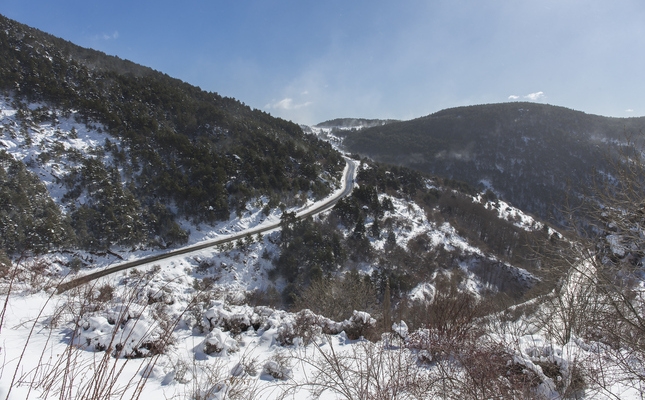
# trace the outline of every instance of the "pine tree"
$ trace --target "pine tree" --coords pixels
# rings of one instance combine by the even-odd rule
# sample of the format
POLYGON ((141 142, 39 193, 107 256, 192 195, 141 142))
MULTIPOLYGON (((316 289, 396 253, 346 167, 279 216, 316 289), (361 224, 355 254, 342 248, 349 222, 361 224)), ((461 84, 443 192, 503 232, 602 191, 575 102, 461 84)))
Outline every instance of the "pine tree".
POLYGON ((372 225, 371 226, 371 235, 376 239, 380 239, 380 228, 378 223, 378 219, 375 219, 372 225))
POLYGON ((386 284, 384 293, 383 298, 383 328, 384 332, 389 332, 392 326, 391 315, 391 293, 390 291, 389 276, 386 280, 386 284))

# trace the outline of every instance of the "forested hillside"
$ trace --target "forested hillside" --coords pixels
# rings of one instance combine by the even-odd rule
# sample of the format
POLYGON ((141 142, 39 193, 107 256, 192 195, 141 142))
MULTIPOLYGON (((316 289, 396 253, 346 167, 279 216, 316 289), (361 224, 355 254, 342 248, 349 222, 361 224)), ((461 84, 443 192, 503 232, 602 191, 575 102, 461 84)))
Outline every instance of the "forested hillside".
MULTIPOLYGON (((131 246, 142 244, 170 245, 185 242, 187 235, 175 222, 178 217, 205 224, 228 219, 231 212, 242 212, 250 200, 262 198, 269 209, 303 200, 309 194, 317 199, 329 193, 344 166, 341 156, 326 143, 306 134, 295 124, 253 109, 236 100, 205 91, 150 69, 91 50, 84 49, 0 16, 0 90, 4 100, 3 140, 0 150, 14 154, 18 161, 31 163, 31 170, 41 168, 51 171, 54 164, 65 169, 55 179, 66 190, 60 210, 50 209, 45 214, 33 207, 29 219, 40 233, 11 233, 24 226, 14 208, 18 193, 3 194, 1 235, 4 239, 3 249, 11 253, 63 244, 90 249, 107 249, 114 245, 131 246), (85 134, 105 137, 85 152, 76 151, 79 130, 85 134), (57 239, 58 231, 71 226, 76 233, 63 241, 57 239), (39 228, 51 222, 61 229, 52 230, 39 228), (45 131, 56 131, 55 137, 42 138, 45 131)), ((3 153, 4 172, 2 185, 11 186, 13 182, 31 192, 43 192, 38 181, 3 153)))
MULTIPOLYGON (((272 258, 274 267, 269 276, 283 278, 287 284, 282 293, 287 305, 298 299, 296 306, 329 315, 325 305, 306 300, 315 293, 319 301, 322 291, 333 297, 343 271, 369 271, 362 283, 366 292, 359 296, 367 306, 360 309, 368 310, 383 299, 385 287, 389 285, 393 304, 401 314, 411 313, 409 321, 417 321, 412 315, 413 302, 403 302, 407 294, 426 283, 443 287, 447 283, 438 283, 444 273, 450 275, 453 283, 472 289, 484 298, 501 295, 506 298, 523 299, 539 283, 544 282, 545 273, 533 257, 532 248, 548 239, 553 232, 543 224, 500 201, 490 192, 479 196, 467 184, 425 175, 405 167, 392 167, 364 160, 360 166, 356 181, 359 186, 347 197, 339 201, 328 216, 298 221, 292 214, 283 217, 278 253, 272 258)), ((355 304, 347 306, 337 318, 349 318, 355 304)), ((323 304, 335 303, 330 297, 323 304)), ((343 306, 335 304, 334 313, 343 306)))
POLYGON ((611 154, 610 145, 623 144, 630 140, 640 140, 645 126, 645 118, 609 118, 549 105, 515 102, 452 108, 410 121, 394 123, 353 132, 347 130, 337 133, 345 135, 344 145, 349 151, 367 155, 381 161, 410 167, 449 178, 465 181, 479 188, 489 187, 506 200, 526 211, 558 221, 567 196, 572 200, 590 185, 593 169, 604 170, 611 154))
POLYGON ((251 399, 320 398, 367 399, 519 399, 602 398, 642 399, 645 382, 645 286, 643 282, 645 173, 642 148, 624 146, 630 139, 639 144, 644 119, 610 119, 545 105, 518 103, 456 108, 411 121, 337 119, 303 131, 299 126, 129 62, 80 47, 0 17, 0 291, 4 300, 0 310, 0 397, 77 399, 148 398, 251 399), (557 230, 508 203, 505 198, 545 216, 562 206, 566 194, 582 203, 568 229, 557 230), (317 140, 317 135, 353 151, 390 162, 386 164, 355 154, 343 159, 330 143, 317 140), (613 161, 609 143, 623 150, 613 161), (579 196, 593 177, 590 196, 579 196))

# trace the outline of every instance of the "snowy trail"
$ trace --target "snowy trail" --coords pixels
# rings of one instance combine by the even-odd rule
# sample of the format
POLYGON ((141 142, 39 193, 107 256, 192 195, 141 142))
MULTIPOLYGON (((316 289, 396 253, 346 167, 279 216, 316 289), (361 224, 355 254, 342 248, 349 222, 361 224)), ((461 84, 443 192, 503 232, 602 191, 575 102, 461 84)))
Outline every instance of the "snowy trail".
MULTIPOLYGON (((196 251, 237 240, 247 236, 265 232, 279 228, 280 221, 275 221, 238 232, 236 234, 188 246, 167 252, 123 263, 88 274, 63 283, 58 286, 57 290, 59 294, 78 286, 108 275, 131 268, 155 262, 169 258, 190 253, 196 251)), ((340 199, 350 194, 354 185, 354 179, 356 166, 354 162, 347 160, 346 165, 342 181, 343 187, 333 195, 320 202, 316 203, 309 208, 302 210, 297 213, 297 218, 303 218, 317 214, 327 210, 334 206, 340 199)))

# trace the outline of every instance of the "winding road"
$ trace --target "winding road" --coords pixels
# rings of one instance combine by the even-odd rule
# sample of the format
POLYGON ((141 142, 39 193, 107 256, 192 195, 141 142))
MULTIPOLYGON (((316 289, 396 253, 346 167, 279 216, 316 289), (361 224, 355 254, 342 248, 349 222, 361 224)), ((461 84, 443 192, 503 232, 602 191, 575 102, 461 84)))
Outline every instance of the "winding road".
MULTIPOLYGON (((223 238, 211 240, 178 249, 155 255, 131 261, 124 262, 108 268, 75 278, 66 282, 61 283, 56 289, 59 294, 78 286, 108 275, 131 268, 155 262, 169 258, 201 250, 240 239, 250 235, 261 233, 279 228, 280 223, 279 221, 273 224, 264 226, 260 228, 252 228, 223 238)), ((342 198, 350 194, 354 186, 354 179, 356 166, 354 162, 350 160, 346 160, 346 165, 344 177, 342 181, 344 186, 342 191, 336 195, 327 199, 324 202, 316 204, 313 208, 302 210, 296 214, 299 219, 315 215, 331 208, 342 198)))

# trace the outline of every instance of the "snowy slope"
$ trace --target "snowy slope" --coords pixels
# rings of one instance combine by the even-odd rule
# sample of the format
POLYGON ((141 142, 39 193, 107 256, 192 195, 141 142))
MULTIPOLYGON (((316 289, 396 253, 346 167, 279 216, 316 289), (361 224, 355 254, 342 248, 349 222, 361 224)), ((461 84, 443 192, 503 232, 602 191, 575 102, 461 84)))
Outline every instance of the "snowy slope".
MULTIPOLYGON (((347 321, 335 322, 305 311, 295 314, 260 306, 252 307, 242 303, 237 290, 194 291, 186 274, 189 264, 168 261, 159 268, 104 279, 88 292, 54 295, 45 290, 30 294, 10 294, 3 317, 1 351, 4 360, 0 380, 0 395, 10 399, 45 398, 109 398, 113 396, 127 398, 201 398, 214 399, 237 398, 276 399, 286 394, 301 399, 320 392, 322 399, 359 398, 362 391, 391 398, 407 398, 406 391, 424 385, 427 398, 448 394, 444 386, 433 382, 448 371, 452 380, 471 385, 462 366, 440 359, 427 364, 431 349, 423 346, 434 334, 426 329, 409 333, 404 322, 394 324, 392 333, 374 343, 350 338, 347 332, 357 332, 374 322, 367 314, 358 312, 347 321), (336 362, 341 362, 343 379, 333 373, 336 362), (105 285, 115 285, 109 297, 105 295, 105 285), (170 331, 173 339, 167 343, 162 341, 170 331), (154 355, 162 346, 165 353, 154 355)), ((602 345, 582 341, 576 338, 564 345, 547 340, 535 326, 522 321, 486 321, 489 332, 476 351, 503 357, 524 375, 534 377, 533 396, 556 399, 563 384, 545 369, 550 365, 559 365, 563 380, 570 382, 575 376, 575 368, 592 365, 604 352, 602 345)), ((612 394, 624 399, 640 399, 639 388, 628 380, 622 380, 619 372, 604 371, 611 386, 586 391, 585 398, 612 398, 612 394)), ((484 383, 489 389, 501 385, 498 377, 490 376, 484 383)), ((449 391, 457 398, 464 388, 455 384, 449 391)), ((493 359, 487 360, 486 368, 494 368, 493 359)), ((473 352, 459 357, 472 357, 473 352)))
MULTIPOLYGON (((424 330, 409 333, 404 322, 396 321, 391 333, 372 343, 358 338, 376 321, 359 309, 347 321, 333 321, 306 311, 291 313, 262 305, 252 306, 249 301, 255 290, 281 289, 284 282, 267 279, 278 249, 279 232, 273 232, 244 241, 198 251, 103 278, 88 287, 58 295, 54 288, 60 274, 66 274, 70 254, 49 254, 40 259, 21 260, 20 273, 12 281, 10 274, 0 284, 6 303, 1 316, 0 369, 0 396, 12 399, 38 398, 110 398, 202 398, 206 399, 247 398, 277 399, 286 394, 295 399, 320 394, 322 399, 359 398, 361 389, 381 398, 402 398, 425 384, 427 398, 446 394, 442 385, 430 384, 448 370, 453 381, 469 383, 467 366, 444 359, 432 359, 433 348, 421 344, 436 343, 436 332, 424 330), (363 379, 369 365, 380 365, 369 384, 363 379), (344 375, 333 377, 333 362, 342 363, 344 375), (395 395, 397 381, 408 386, 395 395), (43 260, 49 274, 42 274, 43 260)), ((466 348, 460 357, 489 353, 489 363, 502 353, 508 370, 537 378, 532 394, 557 399, 564 383, 574 380, 574 366, 591 366, 606 353, 601 344, 574 338, 563 345, 549 340, 537 321, 518 319, 504 321, 491 319, 480 323, 489 330, 480 348, 466 348), (546 374, 554 364, 560 368, 559 378, 546 374)), ((111 157, 94 150, 110 139, 99 126, 90 126, 77 122, 74 114, 57 116, 29 127, 29 139, 20 135, 19 122, 11 99, 0 99, 2 135, 0 145, 42 178, 55 201, 63 207, 64 188, 58 178, 76 165, 69 151, 92 157, 111 157), (59 159, 39 160, 39 156, 57 146, 65 150, 59 159)), ((394 208, 384 216, 392 219, 396 244, 404 248, 419 235, 428 235, 431 246, 464 255, 462 267, 467 277, 460 290, 476 294, 487 287, 470 271, 469 259, 493 257, 464 238, 447 222, 432 222, 421 207, 412 201, 379 193, 379 202, 389 198, 394 208)), ((279 219, 277 212, 265 217, 261 211, 268 200, 261 198, 249 204, 246 211, 214 226, 181 221, 191 233, 189 245, 258 227, 279 219)), ((583 395, 588 398, 640 398, 639 387, 616 372, 608 377, 606 389, 596 387, 583 395)), ((485 204, 497 210, 499 216, 526 230, 542 230, 541 223, 502 202, 485 204)), ((116 255, 77 253, 98 269, 121 259, 134 259, 151 253, 149 249, 118 249, 116 255)), ((431 302, 439 289, 433 282, 420 282, 408 295, 408 299, 431 302)), ((504 385, 508 377, 490 376, 484 382, 489 389, 504 385)), ((370 238, 370 245, 377 251, 384 249, 386 238, 370 238)), ((463 389, 456 385, 451 390, 457 399, 463 389)), ((529 272, 507 265, 530 278, 529 272)), ((364 265, 362 272, 370 273, 371 265, 364 265)), ((364 221, 368 230, 373 220, 364 221)), ((483 203, 481 195, 472 201, 483 203)))

